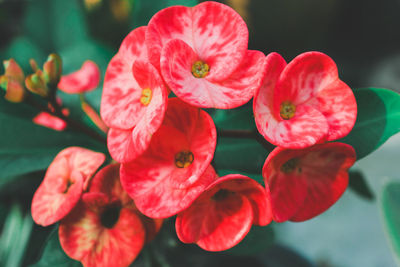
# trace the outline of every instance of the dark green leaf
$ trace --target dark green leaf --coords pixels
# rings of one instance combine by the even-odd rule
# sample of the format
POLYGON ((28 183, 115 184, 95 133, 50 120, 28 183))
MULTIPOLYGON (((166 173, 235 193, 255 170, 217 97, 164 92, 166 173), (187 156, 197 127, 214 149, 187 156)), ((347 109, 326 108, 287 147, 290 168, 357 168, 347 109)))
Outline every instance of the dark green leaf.
POLYGON ((374 200, 375 198, 374 194, 373 193, 369 187, 362 173, 358 171, 350 171, 349 174, 349 188, 361 197, 367 200, 374 200))
POLYGON ((352 145, 355 149, 357 154, 357 158, 360 159, 364 157, 379 147, 390 137, 400 131, 400 95, 396 92, 385 89, 370 88, 354 89, 354 94, 356 98, 358 107, 358 112, 356 124, 350 134, 339 141, 352 145))
POLYGON ((46 246, 42 255, 39 261, 35 264, 30 267, 55 267, 53 266, 62 267, 77 267, 82 265, 79 262, 72 259, 67 256, 62 249, 59 240, 58 235, 58 231, 54 231, 46 242, 46 246))
POLYGON ((19 266, 22 262, 28 241, 32 230, 33 222, 29 214, 23 214, 20 208, 17 204, 14 204, 11 209, 8 215, 4 226, 2 232, 0 240, 0 265, 7 267, 19 266))
POLYGON ((251 130, 256 129, 252 106, 252 102, 251 102, 243 106, 233 109, 225 110, 217 109, 212 112, 212 116, 217 129, 231 130, 235 129, 236 130, 251 130))
POLYGON ((104 151, 106 146, 82 134, 71 131, 65 131, 59 132, 35 124, 30 121, 16 117, 0 113, 0 130, 1 134, 0 145, 0 177, 7 177, 47 168, 54 157, 60 150, 69 146, 83 146, 98 151, 104 151))
POLYGON ((262 252, 266 251, 269 246, 274 242, 275 237, 273 229, 271 225, 262 227, 258 226, 253 226, 250 231, 247 235, 239 244, 232 248, 226 251, 225 253, 237 255, 253 255, 262 252))
POLYGON ((214 157, 214 162, 218 171, 223 169, 234 170, 250 173, 256 173, 260 174, 262 170, 263 165, 270 151, 269 151, 256 141, 252 139, 224 138, 219 138, 218 141, 217 146, 214 157))
POLYGON ((134 0, 133 27, 135 28, 141 26, 147 25, 152 16, 160 10, 169 6, 175 5, 194 6, 199 2, 196 0, 166 0, 162 1, 156 0, 134 0))
POLYGON ((381 197, 381 206, 387 238, 391 241, 392 249, 399 263, 400 263, 400 182, 391 182, 386 184, 383 190, 381 197))

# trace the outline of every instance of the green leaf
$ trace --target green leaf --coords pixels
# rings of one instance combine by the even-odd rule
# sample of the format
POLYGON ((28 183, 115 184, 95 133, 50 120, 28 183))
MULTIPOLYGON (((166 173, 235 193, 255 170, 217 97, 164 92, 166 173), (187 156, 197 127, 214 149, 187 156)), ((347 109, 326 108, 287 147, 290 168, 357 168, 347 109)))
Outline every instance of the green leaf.
POLYGON ((225 169, 231 170, 235 170, 250 173, 261 173, 263 165, 270 151, 266 149, 254 139, 225 138, 218 138, 217 146, 214 157, 214 161, 217 171, 225 169))
POLYGON ((29 214, 23 214, 20 208, 17 204, 14 204, 11 209, 8 215, 4 226, 2 232, 0 240, 0 265, 6 267, 20 266, 22 262, 26 248, 28 243, 32 228, 33 222, 29 214))
POLYGON ((55 267, 53 266, 62 267, 74 267, 83 266, 79 262, 72 259, 67 256, 62 249, 59 240, 58 236, 58 232, 56 229, 50 236, 46 243, 43 253, 39 261, 35 264, 30 267, 55 267))
POLYGON ((254 255, 266 251, 269 246, 273 244, 275 237, 273 229, 271 225, 262 227, 258 226, 252 226, 251 230, 246 236, 239 244, 223 253, 238 255, 254 255))
POLYGON ((236 130, 251 130, 256 129, 255 121, 252 106, 252 102, 251 102, 243 106, 233 109, 226 110, 218 109, 215 110, 211 113, 215 124, 218 129, 231 130, 235 129, 236 130))
POLYGON ((31 121, 1 113, 0 114, 0 132, 1 132, 0 147, 0 177, 7 177, 30 172, 35 170, 46 169, 56 154, 64 148, 71 146, 80 146, 99 151, 106 151, 105 145, 98 142, 82 134, 67 130, 60 132, 41 126, 35 124, 31 121))
POLYGON ((387 238, 389 239, 392 246, 392 250, 399 264, 400 264, 400 182, 396 181, 396 182, 393 181, 386 184, 382 191, 381 200, 381 207, 387 238))
POLYGON ((356 151, 358 159, 361 159, 375 150, 380 146, 390 137, 400 131, 400 95, 393 91, 386 89, 370 88, 354 89, 354 94, 356 98, 358 109, 357 121, 353 129, 349 135, 339 141, 352 145, 356 151))
POLYGON ((162 1, 156 0, 135 0, 134 3, 133 21, 132 26, 135 28, 141 26, 147 25, 152 16, 160 10, 167 7, 175 5, 194 6, 198 4, 198 0, 166 0, 162 1))
POLYGON ((363 198, 367 200, 371 200, 371 201, 375 199, 375 197, 373 193, 369 187, 363 175, 360 171, 350 171, 349 174, 349 188, 358 195, 363 198))

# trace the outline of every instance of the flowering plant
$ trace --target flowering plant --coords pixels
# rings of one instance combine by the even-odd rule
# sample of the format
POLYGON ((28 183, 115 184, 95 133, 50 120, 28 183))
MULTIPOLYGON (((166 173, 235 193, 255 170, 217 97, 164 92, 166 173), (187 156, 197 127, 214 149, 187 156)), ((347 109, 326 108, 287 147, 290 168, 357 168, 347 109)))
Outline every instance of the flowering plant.
MULTIPOLYGON (((32 74, 27 75, 15 59, 4 60, 4 73, 0 78, 0 85, 4 90, 0 117, 3 143, 0 149, 0 161, 5 167, 7 162, 13 162, 3 171, 7 177, 19 177, 28 173, 47 169, 32 197, 30 210, 34 223, 59 229, 52 236, 68 257, 86 266, 127 266, 146 257, 143 251, 160 241, 163 227, 173 228, 178 239, 184 243, 193 243, 205 251, 231 251, 246 241, 251 232, 260 231, 264 234, 271 230, 273 223, 306 221, 320 215, 337 202, 351 182, 349 171, 355 162, 374 151, 390 137, 400 131, 399 123, 400 96, 391 90, 371 88, 351 89, 339 76, 340 65, 325 53, 314 51, 301 53, 288 63, 278 53, 269 51, 267 55, 260 51, 249 49, 249 33, 246 23, 236 11, 227 5, 207 0, 191 7, 176 5, 162 9, 153 15, 147 25, 135 28, 122 40, 118 50, 107 64, 99 103, 92 103, 89 98, 101 81, 101 68, 92 60, 86 60, 79 69, 64 75, 62 56, 51 53, 41 68, 31 59, 32 74), (386 108, 372 118, 367 115, 374 106, 373 99, 379 100, 386 108), (13 137, 16 129, 23 130, 31 129, 33 138, 17 139, 13 137), (371 133, 371 127, 384 123, 384 130, 371 133), (20 110, 30 111, 31 117, 28 122, 20 110), (18 125, 15 129, 7 129, 7 124, 18 125), (26 144, 20 151, 18 143, 26 144), (78 99, 80 106, 71 105, 78 99), (43 145, 49 151, 41 151, 43 145)), ((39 263, 45 265, 49 253, 46 248, 39 263)))

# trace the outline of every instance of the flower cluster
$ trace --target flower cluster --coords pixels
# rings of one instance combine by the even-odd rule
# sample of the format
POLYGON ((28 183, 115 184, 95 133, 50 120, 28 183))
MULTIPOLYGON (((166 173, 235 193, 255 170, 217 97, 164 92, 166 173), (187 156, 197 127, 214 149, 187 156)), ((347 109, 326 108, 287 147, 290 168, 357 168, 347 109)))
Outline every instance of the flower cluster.
MULTIPOLYGON (((149 235, 157 232, 163 219, 176 215, 176 234, 183 243, 195 243, 205 250, 218 251, 229 249, 239 243, 250 230, 252 225, 266 226, 272 221, 302 221, 315 217, 335 203, 347 187, 349 169, 356 160, 354 149, 349 145, 331 142, 347 135, 355 123, 357 108, 352 90, 338 78, 337 68, 333 60, 323 53, 309 52, 301 54, 288 64, 278 53, 266 55, 259 51, 248 50, 248 29, 241 17, 230 7, 214 2, 204 2, 194 7, 175 6, 164 9, 155 14, 148 25, 133 30, 123 41, 118 52, 109 63, 105 77, 100 111, 102 119, 109 129, 107 136, 108 151, 117 164, 108 165, 96 173, 97 168, 104 162, 104 155, 80 148, 69 148, 61 152, 50 166, 32 202, 32 214, 35 222, 46 226, 60 220, 59 234, 62 247, 69 256, 80 261, 86 266, 127 266, 135 259, 149 235), (248 177, 236 173, 219 177, 211 164, 217 143, 217 131, 212 118, 203 108, 229 109, 244 105, 254 97, 253 106, 256 128, 265 139, 277 147, 268 156, 262 169, 265 186, 248 177), (176 97, 167 97, 172 90, 176 97)), ((93 79, 79 72, 75 76, 77 85, 93 79)), ((69 82, 60 81, 61 87, 69 82)))

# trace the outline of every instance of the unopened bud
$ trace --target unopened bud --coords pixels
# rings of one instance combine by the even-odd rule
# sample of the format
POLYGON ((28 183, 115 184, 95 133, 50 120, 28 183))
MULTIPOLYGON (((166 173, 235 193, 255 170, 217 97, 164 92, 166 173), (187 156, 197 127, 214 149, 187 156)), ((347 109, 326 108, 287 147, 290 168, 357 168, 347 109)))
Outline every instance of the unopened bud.
POLYGON ((51 86, 56 86, 60 80, 60 79, 62 72, 62 61, 59 55, 52 53, 54 54, 50 54, 47 60, 44 64, 43 69, 43 76, 45 80, 45 82, 51 86))
POLYGON ((21 83, 17 80, 10 76, 2 75, 4 76, 0 76, 0 87, 4 89, 6 92, 4 98, 10 102, 19 103, 23 101, 25 93, 25 90, 21 83))
POLYGON ((11 77, 16 80, 22 84, 24 82, 24 78, 25 78, 23 70, 21 68, 15 60, 11 58, 12 59, 6 60, 4 60, 3 63, 5 71, 4 75, 10 77, 11 77))
POLYGON ((41 70, 37 70, 36 73, 29 75, 25 80, 25 84, 28 89, 29 90, 34 93, 39 95, 43 97, 46 97, 48 94, 48 88, 46 84, 45 80, 43 76, 43 72, 41 70))

